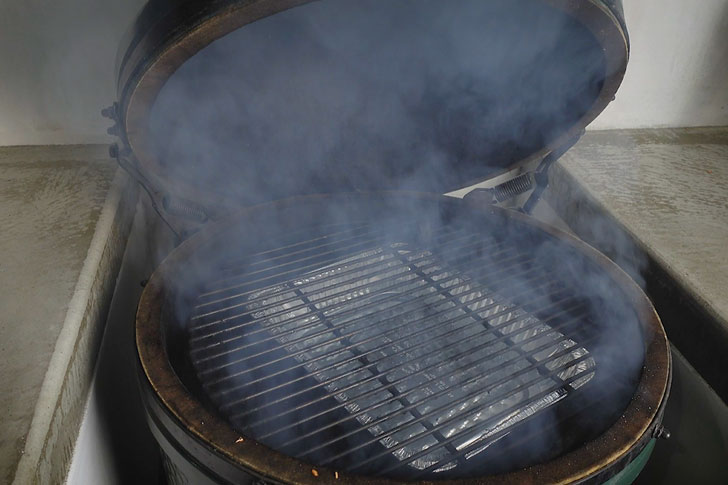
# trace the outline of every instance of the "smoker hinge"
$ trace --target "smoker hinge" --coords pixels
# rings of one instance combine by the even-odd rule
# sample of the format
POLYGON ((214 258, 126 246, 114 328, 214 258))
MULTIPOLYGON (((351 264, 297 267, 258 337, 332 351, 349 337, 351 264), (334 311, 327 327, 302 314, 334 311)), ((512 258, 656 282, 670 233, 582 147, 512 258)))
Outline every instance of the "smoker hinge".
POLYGON ((583 129, 579 134, 571 138, 565 143, 552 151, 545 157, 541 161, 535 169, 529 172, 517 174, 512 178, 495 186, 487 188, 477 188, 465 195, 464 199, 472 203, 485 203, 491 205, 505 205, 520 196, 525 196, 530 191, 527 198, 521 199, 520 203, 512 204, 507 207, 527 214, 531 214, 542 195, 548 185, 548 172, 553 163, 557 160, 577 142, 584 133, 583 129))
POLYGON ((160 218, 176 236, 178 243, 187 238, 209 219, 208 215, 204 207, 191 201, 173 195, 163 190, 146 175, 139 165, 122 132, 119 106, 116 102, 101 111, 102 115, 114 121, 114 125, 106 130, 109 134, 118 137, 122 142, 121 146, 117 143, 111 144, 109 148, 109 156, 116 160, 119 166, 131 176, 148 195, 153 208, 160 218))
POLYGON ((120 112, 118 103, 115 102, 110 106, 101 110, 102 116, 106 118, 110 119, 115 122, 111 127, 107 128, 107 133, 113 136, 121 138, 120 119, 120 112))

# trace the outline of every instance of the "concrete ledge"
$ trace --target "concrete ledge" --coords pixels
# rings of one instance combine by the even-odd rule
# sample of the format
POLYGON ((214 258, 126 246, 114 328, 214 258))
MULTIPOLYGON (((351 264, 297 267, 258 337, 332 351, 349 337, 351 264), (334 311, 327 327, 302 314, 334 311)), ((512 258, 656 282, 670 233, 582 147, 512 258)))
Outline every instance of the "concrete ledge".
POLYGON ((728 194, 728 127, 590 132, 553 167, 546 197, 549 203, 578 236, 610 257, 641 283, 657 308, 670 339, 720 396, 728 403, 728 292, 728 194))
POLYGON ((40 483, 62 483, 67 472, 88 392, 101 336, 131 224, 138 187, 121 171, 117 171, 95 227, 94 233, 59 334, 42 385, 25 443, 23 452, 14 475, 14 484, 40 483))

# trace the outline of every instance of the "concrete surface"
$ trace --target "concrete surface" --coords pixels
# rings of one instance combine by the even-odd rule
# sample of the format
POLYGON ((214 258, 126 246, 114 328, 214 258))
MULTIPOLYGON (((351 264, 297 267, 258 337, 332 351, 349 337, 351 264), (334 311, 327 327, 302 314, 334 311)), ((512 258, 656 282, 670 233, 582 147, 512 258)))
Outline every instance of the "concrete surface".
POLYGON ((552 168, 547 198, 558 214, 579 237, 606 254, 631 274, 643 287, 654 303, 670 339, 723 400, 728 403, 728 308, 728 189, 728 128, 692 128, 682 129, 611 131, 589 133, 552 168))
MULTIPOLYGON (((682 284, 728 329, 728 202, 728 128, 694 128, 686 129, 641 130, 590 132, 559 161, 560 165, 610 213, 682 284)), ((555 183, 559 183, 557 173, 555 183)))
POLYGON ((140 196, 124 256, 100 349, 92 387, 80 429, 66 483, 72 485, 102 484, 106 485, 143 484, 163 484, 160 453, 147 425, 138 383, 138 369, 134 336, 134 322, 137 305, 143 288, 140 282, 148 279, 153 271, 174 246, 174 237, 149 204, 149 197, 140 196))
POLYGON ((121 208, 133 195, 124 175, 115 176, 116 168, 103 147, 97 146, 0 147, 0 330, 0 482, 9 483, 14 476, 19 483, 52 482, 65 471, 90 381, 89 361, 93 361, 100 334, 101 315, 105 316, 126 238, 121 208))

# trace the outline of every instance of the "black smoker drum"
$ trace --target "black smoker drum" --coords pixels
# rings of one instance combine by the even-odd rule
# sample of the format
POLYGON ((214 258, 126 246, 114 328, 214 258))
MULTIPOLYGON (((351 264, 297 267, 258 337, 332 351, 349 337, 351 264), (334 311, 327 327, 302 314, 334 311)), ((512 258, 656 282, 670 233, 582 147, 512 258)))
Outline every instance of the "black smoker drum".
POLYGON ((458 201, 431 196, 374 194, 294 199, 253 208, 190 239, 167 258, 146 287, 137 316, 137 342, 145 378, 144 388, 151 426, 167 455, 170 476, 201 484, 203 475, 220 484, 261 480, 275 482, 365 481, 375 483, 434 479, 478 483, 546 483, 585 480, 601 482, 618 472, 647 445, 660 421, 661 403, 666 393, 670 361, 666 337, 650 303, 636 285, 609 260, 581 242, 517 214, 499 209, 475 210, 458 201))
POLYGON ((665 333, 650 302, 635 283, 603 255, 578 240, 514 211, 436 195, 507 173, 529 178, 567 148, 614 97, 627 65, 628 41, 618 0, 321 0, 150 2, 140 14, 118 59, 119 102, 109 111, 123 144, 111 152, 145 187, 159 213, 183 241, 154 273, 143 293, 136 324, 141 383, 150 426, 163 451, 171 483, 280 483, 441 481, 483 483, 629 482, 650 452, 669 389, 670 355, 665 333))

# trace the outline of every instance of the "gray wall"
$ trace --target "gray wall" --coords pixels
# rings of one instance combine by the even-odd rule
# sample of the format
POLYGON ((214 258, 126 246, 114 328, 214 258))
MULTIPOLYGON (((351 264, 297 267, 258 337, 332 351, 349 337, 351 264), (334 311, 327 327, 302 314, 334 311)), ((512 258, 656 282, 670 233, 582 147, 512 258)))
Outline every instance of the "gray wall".
MULTIPOLYGON (((144 0, 0 0, 0 145, 87 143, 108 142, 109 138, 104 132, 109 123, 100 117, 99 110, 112 102, 115 96, 113 74, 116 50, 123 33, 142 4, 144 0)), ((728 125, 728 0, 624 0, 633 46, 632 57, 625 81, 616 100, 591 127, 596 128, 619 128, 667 126, 728 125)))
POLYGON ((728 125, 728 0, 623 0, 632 44, 632 51, 627 73, 616 99, 590 127, 607 129, 616 128, 728 125))
POLYGON ((109 123, 98 112, 113 101, 115 96, 114 67, 117 47, 123 34, 144 2, 140 0, 0 0, 0 145, 90 143, 108 141, 105 130, 109 123))

